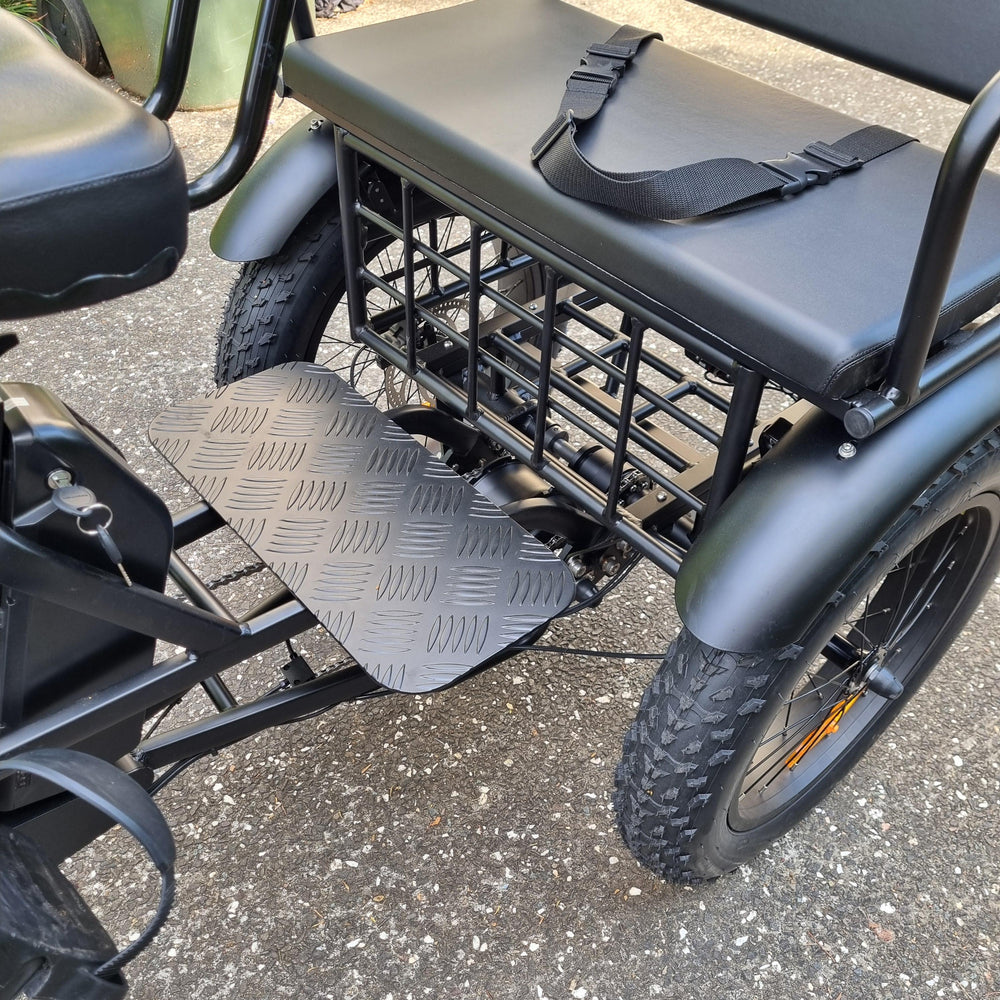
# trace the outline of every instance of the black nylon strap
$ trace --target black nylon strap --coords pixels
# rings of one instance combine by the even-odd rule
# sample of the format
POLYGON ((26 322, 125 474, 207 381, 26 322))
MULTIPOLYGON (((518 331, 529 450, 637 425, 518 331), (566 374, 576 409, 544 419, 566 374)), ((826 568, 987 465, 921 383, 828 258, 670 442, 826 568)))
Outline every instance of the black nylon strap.
POLYGON ((579 124, 596 117, 643 42, 659 35, 624 25, 607 42, 590 45, 579 69, 569 76, 558 116, 532 148, 532 159, 548 182, 565 194, 651 219, 682 220, 710 214, 739 211, 779 199, 861 167, 865 163, 915 139, 881 126, 867 126, 831 143, 811 142, 802 152, 759 163, 735 157, 710 159, 667 170, 616 172, 602 170, 585 158, 575 139, 579 124))

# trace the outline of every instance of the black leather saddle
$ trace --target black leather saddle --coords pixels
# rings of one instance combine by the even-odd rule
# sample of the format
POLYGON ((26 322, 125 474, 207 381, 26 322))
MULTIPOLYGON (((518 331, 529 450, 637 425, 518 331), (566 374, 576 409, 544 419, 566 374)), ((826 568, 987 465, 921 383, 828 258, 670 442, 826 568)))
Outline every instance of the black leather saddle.
POLYGON ((94 303, 159 281, 172 273, 186 247, 188 204, 183 163, 164 124, 87 75, 23 20, 0 10, 0 320, 32 316, 94 303))
MULTIPOLYGON (((647 221, 563 195, 548 185, 529 159, 533 143, 552 121, 564 93, 566 79, 590 44, 610 38, 617 25, 559 0, 480 0, 454 8, 301 42, 285 53, 285 78, 299 99, 500 221, 508 223, 640 304, 744 363, 774 374, 807 397, 826 404, 858 392, 884 372, 942 154, 917 143, 910 143, 822 186, 752 210, 679 223, 647 221)), ((580 141, 589 160, 612 172, 666 169, 712 158, 779 159, 818 140, 830 144, 868 124, 788 94, 653 40, 644 46, 580 141)), ((937 330, 940 339, 986 311, 1000 298, 1000 176, 984 175, 937 330)))

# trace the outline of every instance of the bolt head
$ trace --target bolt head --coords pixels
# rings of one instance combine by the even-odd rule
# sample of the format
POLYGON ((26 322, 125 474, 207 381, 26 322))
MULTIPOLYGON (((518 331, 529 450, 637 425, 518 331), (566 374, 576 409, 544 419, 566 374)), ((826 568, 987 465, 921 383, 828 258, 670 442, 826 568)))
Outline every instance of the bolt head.
POLYGON ((851 459, 856 456, 857 452, 856 445, 852 442, 848 441, 841 444, 838 450, 838 457, 843 460, 851 459))

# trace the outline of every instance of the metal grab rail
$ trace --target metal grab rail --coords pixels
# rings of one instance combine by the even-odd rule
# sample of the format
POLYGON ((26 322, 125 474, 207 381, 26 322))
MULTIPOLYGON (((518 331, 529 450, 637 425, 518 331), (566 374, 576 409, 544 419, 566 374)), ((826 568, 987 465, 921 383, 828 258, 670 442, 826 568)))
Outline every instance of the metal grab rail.
POLYGON ((200 4, 200 0, 170 0, 160 54, 159 70, 155 84, 143 106, 149 113, 162 120, 167 120, 177 109, 188 74, 200 4))
POLYGON ((278 77, 285 40, 291 20, 293 8, 301 0, 261 0, 254 29, 254 33, 232 135, 225 149, 217 161, 187 187, 191 210, 202 208, 229 193, 249 169, 259 149, 267 123, 269 109, 278 77))
POLYGON ((973 101, 956 130, 941 165, 923 229, 886 374, 878 394, 863 393, 844 417, 847 432, 858 438, 867 437, 896 417, 915 401, 963 372, 961 352, 956 352, 953 360, 942 357, 934 379, 927 378, 925 367, 978 182, 1000 137, 1000 76, 999 72, 973 101))
MULTIPOLYGON (((286 37, 290 26, 298 39, 312 37, 315 32, 308 0, 260 0, 235 121, 229 142, 216 162, 188 185, 190 209, 196 210, 216 201, 232 190, 249 169, 259 149, 267 123, 268 113, 277 81, 286 37)), ((167 120, 177 109, 188 74, 201 0, 170 0, 162 42, 157 80, 144 105, 145 109, 161 120, 167 120)))

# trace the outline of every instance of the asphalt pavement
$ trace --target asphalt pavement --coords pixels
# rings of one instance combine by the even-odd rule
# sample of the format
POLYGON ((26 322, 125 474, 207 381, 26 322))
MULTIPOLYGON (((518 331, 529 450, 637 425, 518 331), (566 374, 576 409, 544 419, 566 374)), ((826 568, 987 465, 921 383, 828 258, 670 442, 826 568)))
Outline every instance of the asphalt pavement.
MULTIPOLYGON (((633 862, 615 830, 609 795, 623 735, 655 663, 528 652, 450 690, 420 697, 400 695, 336 709, 319 718, 272 731, 194 765, 159 797, 179 843, 179 899, 166 929, 129 971, 136 1000, 291 997, 366 1000, 467 997, 500 1000, 732 997, 822 998, 1000 996, 1000 649, 1000 591, 993 589, 943 663, 884 739, 824 804, 753 863, 714 883, 683 888, 662 882, 633 862)), ((8 378, 43 382, 109 434, 174 508, 192 496, 150 447, 143 430, 160 408, 210 389, 215 332, 235 267, 212 258, 206 240, 218 209, 208 209, 191 220, 191 247, 174 280, 130 297, 52 319, 11 324, 23 344, 3 359, 8 378)), ((956 103, 676 1, 587 0, 579 4, 607 17, 660 30, 669 42, 863 118, 905 130, 941 148, 962 111, 956 103)), ((669 579, 643 568, 602 607, 555 628, 554 644, 647 653, 663 651, 678 627, 669 579)), ((119 940, 137 933, 153 910, 156 879, 126 837, 115 831, 67 865, 119 940)), ((193 173, 213 161, 227 135, 231 112, 178 113, 173 127, 193 173)), ((368 0, 359 10, 322 23, 321 30, 337 30, 448 4, 368 0)), ((201 547, 194 562, 208 576, 249 560, 235 542, 201 547)), ((272 676, 276 658, 265 657, 231 672, 238 690, 272 676)), ((298 118, 303 110, 286 102, 273 113, 271 139, 298 118)), ((319 664, 330 645, 311 633, 302 646, 319 664)), ((181 715, 208 710, 203 696, 193 694, 181 715)), ((249 580, 233 599, 250 601, 261 581, 249 580)))

